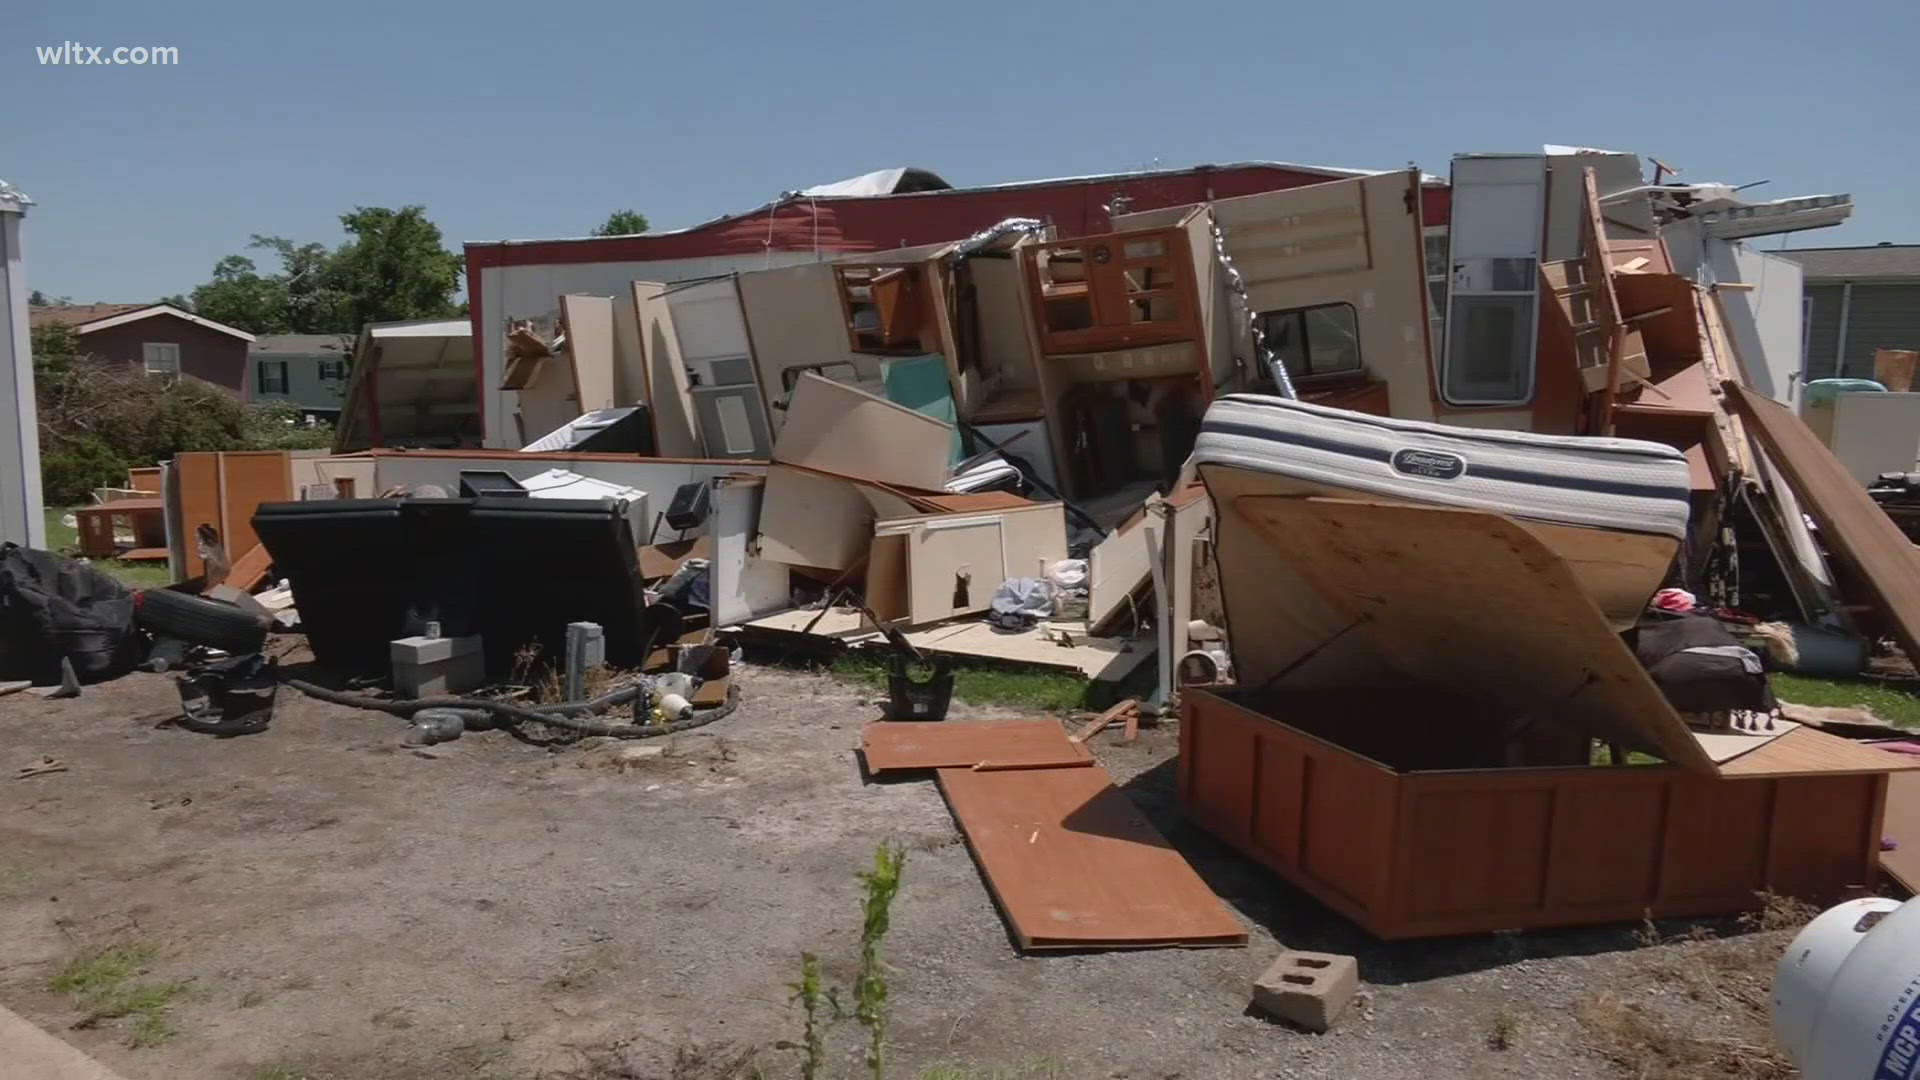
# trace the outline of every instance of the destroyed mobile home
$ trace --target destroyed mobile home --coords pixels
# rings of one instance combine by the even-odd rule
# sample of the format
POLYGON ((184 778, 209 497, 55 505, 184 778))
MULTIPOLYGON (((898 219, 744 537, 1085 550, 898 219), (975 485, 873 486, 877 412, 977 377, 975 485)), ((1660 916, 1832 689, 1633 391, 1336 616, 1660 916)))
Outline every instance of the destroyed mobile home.
MULTIPOLYGON (((948 242, 556 298, 546 315, 504 315, 473 397, 446 391, 474 370, 445 347, 460 327, 369 328, 340 432, 371 447, 332 454, 180 454, 124 508, 185 584, 132 597, 118 623, 152 633, 152 668, 180 667, 188 717, 224 734, 260 727, 276 680, 317 697, 408 717, 420 742, 496 725, 646 737, 726 715, 734 644, 819 654, 859 647, 890 658, 890 717, 861 736, 866 772, 934 775, 1022 949, 1242 944, 1238 921, 1112 783, 1084 744, 1095 730, 1179 716, 1179 799, 1188 818, 1380 938, 1399 938, 1748 910, 1762 892, 1829 898, 1878 880, 1918 881, 1910 753, 1895 753, 1781 716, 1763 668, 1856 674, 1879 639, 1920 657, 1920 557, 1850 469, 1800 415, 1799 298, 1753 287, 1779 261, 1738 241, 1841 221, 1843 195, 1746 204, 1723 186, 1647 181, 1632 155, 1554 147, 1544 154, 1459 156, 1446 183, 1413 171, 1366 174, 1112 215, 1104 231, 1075 236, 1034 217, 1010 217, 948 242), (1034 665, 1150 688, 1072 737, 1054 720, 938 723, 956 662, 1034 665), (256 659, 268 629, 296 624, 334 685, 288 677, 256 659), (509 421, 520 450, 467 446, 477 416, 509 421), (547 701, 526 692, 530 663, 563 684, 547 701), (390 693, 338 689, 354 677, 390 681, 390 693)), ((98 678, 133 665, 122 655, 78 674, 98 678)))

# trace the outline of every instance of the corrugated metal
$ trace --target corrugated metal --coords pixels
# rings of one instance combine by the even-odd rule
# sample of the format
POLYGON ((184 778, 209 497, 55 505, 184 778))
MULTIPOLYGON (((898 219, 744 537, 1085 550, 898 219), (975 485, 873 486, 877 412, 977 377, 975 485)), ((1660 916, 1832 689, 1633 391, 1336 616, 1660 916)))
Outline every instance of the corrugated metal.
POLYGON ((1806 380, 1835 377, 1835 351, 1842 304, 1842 285, 1819 285, 1806 287, 1805 293, 1811 302, 1807 339, 1806 380))
POLYGON ((1852 288, 1845 348, 1845 370, 1848 377, 1870 378, 1874 375, 1873 354, 1877 348, 1920 348, 1920 283, 1873 285, 1855 283, 1852 288))

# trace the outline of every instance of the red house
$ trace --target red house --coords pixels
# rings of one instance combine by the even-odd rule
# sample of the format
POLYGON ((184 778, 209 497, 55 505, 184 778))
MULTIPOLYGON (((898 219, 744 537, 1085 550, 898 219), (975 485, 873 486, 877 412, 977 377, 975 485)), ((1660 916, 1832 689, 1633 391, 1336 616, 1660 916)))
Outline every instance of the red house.
POLYGON ((76 332, 80 351, 102 359, 136 366, 153 375, 194 377, 246 401, 248 349, 254 335, 164 304, 36 305, 29 310, 31 326, 66 325, 76 332))

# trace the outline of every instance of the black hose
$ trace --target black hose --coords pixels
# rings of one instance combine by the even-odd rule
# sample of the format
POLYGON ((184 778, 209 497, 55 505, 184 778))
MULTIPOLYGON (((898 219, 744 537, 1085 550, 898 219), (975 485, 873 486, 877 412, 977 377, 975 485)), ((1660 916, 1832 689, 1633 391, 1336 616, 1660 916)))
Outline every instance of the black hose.
POLYGON ((727 698, 722 704, 695 714, 692 718, 659 725, 641 725, 582 719, 569 713, 607 708, 633 699, 640 690, 639 684, 621 689, 592 700, 529 708, 489 698, 444 696, 410 699, 386 699, 334 690, 298 679, 285 678, 283 683, 311 697, 336 704, 407 717, 424 708, 480 709, 490 712, 508 726, 531 722, 565 728, 580 734, 636 739, 661 736, 700 727, 730 714, 738 705, 738 687, 729 686, 727 698))

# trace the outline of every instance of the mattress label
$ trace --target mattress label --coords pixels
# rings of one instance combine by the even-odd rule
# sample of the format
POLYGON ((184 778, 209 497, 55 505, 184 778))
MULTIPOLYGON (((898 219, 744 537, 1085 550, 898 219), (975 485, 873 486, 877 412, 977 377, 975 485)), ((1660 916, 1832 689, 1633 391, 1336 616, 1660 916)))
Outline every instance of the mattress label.
POLYGON ((1391 464, 1394 470, 1403 474, 1425 478, 1447 480, 1457 479, 1466 472, 1466 462, 1463 457, 1449 452, 1404 448, 1394 452, 1391 458, 1391 464))

